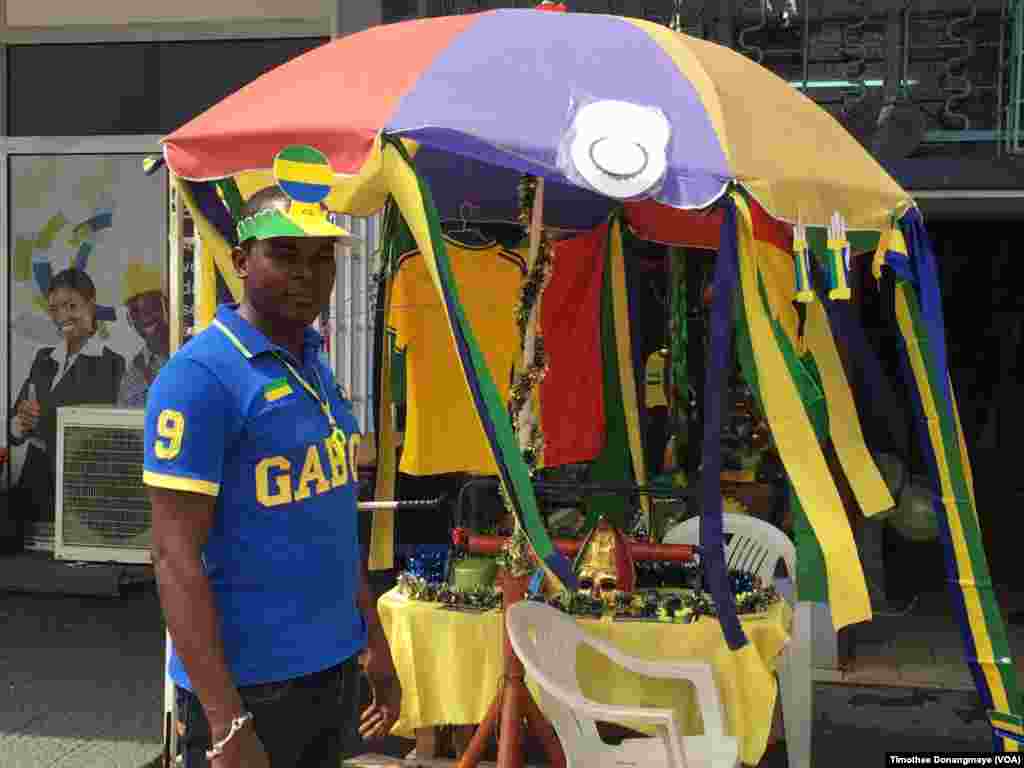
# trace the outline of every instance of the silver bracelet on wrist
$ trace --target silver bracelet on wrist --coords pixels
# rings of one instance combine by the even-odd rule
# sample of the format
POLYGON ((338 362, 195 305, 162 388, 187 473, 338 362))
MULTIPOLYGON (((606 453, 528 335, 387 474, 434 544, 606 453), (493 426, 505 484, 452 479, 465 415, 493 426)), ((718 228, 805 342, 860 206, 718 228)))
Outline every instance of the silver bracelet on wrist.
POLYGON ((226 736, 220 740, 213 743, 211 749, 206 752, 206 758, 209 762, 214 758, 223 754, 224 747, 245 724, 253 719, 253 715, 249 712, 244 712, 232 720, 230 729, 226 736))

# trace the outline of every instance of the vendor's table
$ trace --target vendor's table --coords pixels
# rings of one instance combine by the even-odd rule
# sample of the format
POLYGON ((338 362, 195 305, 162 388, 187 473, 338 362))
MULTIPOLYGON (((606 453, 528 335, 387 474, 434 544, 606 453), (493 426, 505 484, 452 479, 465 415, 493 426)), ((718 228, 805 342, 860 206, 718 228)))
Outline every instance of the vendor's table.
MULTIPOLYGON (((470 613, 446 609, 437 604, 410 600, 395 589, 382 596, 378 603, 382 625, 388 638, 403 691, 401 718, 392 733, 410 738, 416 729, 439 725, 480 723, 496 695, 503 672, 503 612, 470 613)), ((717 619, 705 617, 691 624, 579 619, 584 630, 609 642, 630 655, 659 660, 706 659, 712 666, 721 694, 729 734, 738 737, 741 758, 747 765, 756 765, 765 751, 776 698, 767 691, 760 695, 747 693, 735 656, 728 651, 717 619)), ((580 683, 583 693, 597 702, 675 708, 685 733, 701 733, 699 713, 688 683, 646 678, 617 667, 588 648, 579 657, 580 683)), ((764 613, 740 617, 747 636, 769 668, 774 670, 777 656, 787 642, 792 613, 785 601, 779 601, 764 613)))

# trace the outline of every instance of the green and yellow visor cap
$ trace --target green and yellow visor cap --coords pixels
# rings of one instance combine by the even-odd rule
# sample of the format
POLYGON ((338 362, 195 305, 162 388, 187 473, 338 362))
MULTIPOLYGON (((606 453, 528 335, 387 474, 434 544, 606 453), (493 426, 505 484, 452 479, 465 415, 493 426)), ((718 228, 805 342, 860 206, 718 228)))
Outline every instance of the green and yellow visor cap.
POLYGON ((273 173, 278 186, 291 201, 287 211, 276 209, 264 210, 240 220, 237 225, 238 241, 263 240, 278 237, 324 237, 335 238, 344 246, 360 241, 338 224, 339 215, 326 209, 322 202, 330 193, 335 175, 323 153, 311 147, 292 146, 281 151, 274 160, 273 173))

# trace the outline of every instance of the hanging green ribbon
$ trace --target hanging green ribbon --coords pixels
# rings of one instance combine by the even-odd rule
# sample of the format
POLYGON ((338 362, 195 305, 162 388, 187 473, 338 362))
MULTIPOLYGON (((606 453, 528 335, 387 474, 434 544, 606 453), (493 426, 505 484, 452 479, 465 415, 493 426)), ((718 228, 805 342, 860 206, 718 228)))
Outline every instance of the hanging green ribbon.
POLYGON ((688 435, 689 378, 687 370, 689 334, 686 272, 687 268, 687 255, 685 249, 673 248, 669 250, 670 266, 670 299, 671 303, 670 342, 671 373, 670 378, 672 399, 670 405, 674 435, 676 464, 682 467, 688 435))
MULTIPOLYGON (((619 355, 615 324, 611 254, 610 244, 605 251, 605 265, 601 299, 601 334, 603 393, 606 425, 605 447, 590 467, 590 479, 595 482, 616 485, 633 479, 628 429, 622 392, 619 355)), ((627 530, 627 513, 626 498, 614 495, 600 495, 587 498, 584 530, 589 532, 602 516, 622 530, 627 530)))
MULTIPOLYGON (((789 501, 793 515, 793 532, 797 555, 797 577, 798 601, 827 602, 827 582, 823 552, 804 509, 791 484, 787 482, 789 501)), ((801 360, 794 350, 780 324, 773 320, 772 325, 776 340, 818 440, 822 445, 828 436, 828 413, 819 376, 812 357, 806 354, 801 360)), ((764 410, 746 317, 741 305, 736 307, 736 334, 737 354, 744 378, 750 387, 762 414, 764 410)), ((763 283, 758 280, 762 303, 767 308, 767 296, 763 283)))

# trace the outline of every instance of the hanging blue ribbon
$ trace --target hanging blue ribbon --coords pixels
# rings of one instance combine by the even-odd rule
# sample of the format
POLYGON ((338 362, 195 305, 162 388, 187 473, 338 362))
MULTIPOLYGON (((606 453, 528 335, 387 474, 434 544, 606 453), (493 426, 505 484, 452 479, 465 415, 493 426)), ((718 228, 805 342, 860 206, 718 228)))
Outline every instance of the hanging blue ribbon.
POLYGON ((711 331, 710 350, 705 376, 704 407, 703 464, 699 481, 701 505, 700 543, 703 555, 702 565, 708 589, 714 600, 724 637, 730 649, 737 650, 748 643, 738 618, 732 588, 725 563, 721 482, 722 453, 721 434, 723 419, 723 394, 727 389, 732 356, 733 322, 733 301, 738 288, 738 248, 735 205, 730 198, 725 203, 718 256, 715 266, 711 315, 711 331))
POLYGON ((218 193, 216 182, 198 182, 186 181, 195 202, 203 215, 229 245, 233 247, 237 245, 236 223, 218 193))
MULTIPOLYGON (((937 266, 932 245, 920 212, 916 207, 906 212, 899 222, 910 258, 915 287, 919 296, 922 319, 931 344, 933 368, 944 376, 948 370, 944 321, 937 266)), ((935 394, 941 397, 940 404, 948 413, 952 412, 952 398, 947 378, 938 382, 943 391, 935 394)))
POLYGON ((853 305, 849 302, 836 302, 828 299, 824 291, 819 290, 818 294, 827 313, 835 338, 843 339, 856 366, 860 385, 854 388, 862 423, 877 423, 888 435, 891 441, 890 450, 896 450, 906 461, 909 453, 909 434, 902 427, 905 421, 892 418, 892 414, 899 413, 901 408, 889 379, 874 348, 869 341, 861 324, 853 314, 853 305))

